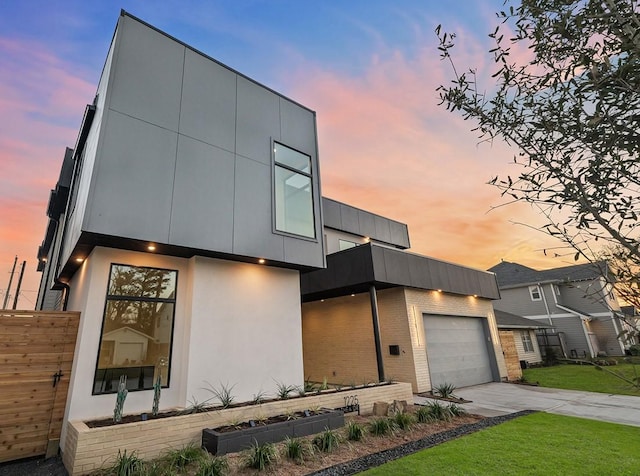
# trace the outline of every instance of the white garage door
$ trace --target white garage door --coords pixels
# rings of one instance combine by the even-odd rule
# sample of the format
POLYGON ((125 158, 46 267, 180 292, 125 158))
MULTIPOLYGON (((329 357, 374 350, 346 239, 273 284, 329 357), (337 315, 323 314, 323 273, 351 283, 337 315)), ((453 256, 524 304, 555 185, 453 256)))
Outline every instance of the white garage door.
POLYGON ((493 381, 489 356, 482 318, 423 315, 428 362, 432 385, 434 389, 439 385, 445 383, 453 384, 457 387, 463 387, 493 381))

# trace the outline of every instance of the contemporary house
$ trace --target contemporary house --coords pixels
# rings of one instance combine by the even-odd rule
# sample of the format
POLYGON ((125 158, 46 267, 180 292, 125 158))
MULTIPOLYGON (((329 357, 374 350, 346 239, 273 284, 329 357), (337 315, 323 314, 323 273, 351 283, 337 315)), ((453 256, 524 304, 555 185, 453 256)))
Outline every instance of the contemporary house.
POLYGON ((326 198, 322 200, 327 255, 327 268, 303 273, 301 277, 304 368, 307 378, 343 384, 358 383, 388 378, 411 383, 415 392, 425 392, 442 383, 450 383, 459 387, 506 379, 506 371, 491 301, 499 298, 495 276, 490 273, 407 252, 409 245, 408 228, 403 224, 326 198))
POLYGON ((339 383, 390 378, 413 383, 415 391, 429 390, 432 385, 447 382, 458 386, 503 379, 506 375, 491 303, 500 296, 494 274, 408 253, 409 239, 407 225, 321 197, 315 112, 233 70, 123 11, 117 24, 95 97, 87 107, 74 149, 66 150, 58 183, 51 194, 45 238, 39 250, 41 282, 37 308, 81 311, 81 316, 64 421, 89 419, 112 414, 119 376, 127 376, 126 412, 148 411, 154 381, 162 379, 162 407, 181 407, 213 397, 208 386, 231 385, 237 401, 249 400, 259 392, 275 393, 276 382, 303 387, 305 377, 339 383))
POLYGON ((233 385, 237 400, 248 399, 259 390, 271 391, 275 381, 299 386, 304 383, 300 296, 300 271, 325 268, 315 112, 269 89, 123 12, 119 18, 95 97, 86 109, 75 147, 66 151, 58 183, 49 200, 47 233, 39 252, 42 283, 38 303, 40 308, 57 307, 82 312, 65 420, 84 419, 112 413, 115 387, 121 373, 128 376, 127 411, 136 412, 148 408, 150 387, 159 375, 163 379, 162 406, 183 406, 212 397, 204 388, 222 383, 233 385))
POLYGON ((545 270, 537 270, 515 263, 503 261, 488 270, 496 274, 500 288, 501 300, 493 302, 495 308, 549 325, 553 327, 549 333, 555 338, 538 336, 542 346, 553 345, 560 354, 570 358, 594 357, 599 354, 616 355, 624 355, 625 343, 618 335, 626 328, 626 324, 622 319, 621 309, 613 289, 602 276, 607 263, 585 264, 562 267, 545 270))

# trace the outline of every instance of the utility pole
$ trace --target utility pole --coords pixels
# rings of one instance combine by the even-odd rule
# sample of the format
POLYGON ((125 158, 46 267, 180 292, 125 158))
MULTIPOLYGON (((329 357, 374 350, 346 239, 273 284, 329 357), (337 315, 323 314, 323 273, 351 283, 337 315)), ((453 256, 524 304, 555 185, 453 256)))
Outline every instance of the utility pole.
POLYGON ((26 260, 24 260, 22 264, 20 273, 18 281, 13 304, 13 310, 16 310, 17 305, 20 292, 21 285, 23 277, 26 264, 26 260))
POLYGON ((16 255, 15 257, 12 269, 10 276, 9 283, 6 290, 4 298, 2 309, 7 309, 7 306, 9 298, 10 289, 12 281, 14 275, 18 257, 16 255))

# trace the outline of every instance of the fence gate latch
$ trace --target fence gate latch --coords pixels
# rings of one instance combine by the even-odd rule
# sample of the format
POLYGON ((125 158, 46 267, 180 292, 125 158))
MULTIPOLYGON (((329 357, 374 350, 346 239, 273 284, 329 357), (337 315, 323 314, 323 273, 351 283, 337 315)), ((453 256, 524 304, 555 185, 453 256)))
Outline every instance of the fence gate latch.
POLYGON ((63 375, 63 374, 60 369, 58 372, 53 375, 53 385, 54 389, 55 387, 60 380, 63 375))

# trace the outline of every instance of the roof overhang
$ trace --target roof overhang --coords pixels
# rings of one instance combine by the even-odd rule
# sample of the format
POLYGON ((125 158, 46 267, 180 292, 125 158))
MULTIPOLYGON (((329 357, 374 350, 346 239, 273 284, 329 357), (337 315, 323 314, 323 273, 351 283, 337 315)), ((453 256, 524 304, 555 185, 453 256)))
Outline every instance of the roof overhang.
POLYGON ((301 291, 303 303, 328 298, 364 292, 374 285, 379 289, 394 287, 408 287, 429 290, 438 290, 449 293, 489 299, 501 299, 494 273, 474 269, 414 254, 369 243, 336 253, 327 256, 327 268, 313 271, 301 275, 301 291))

